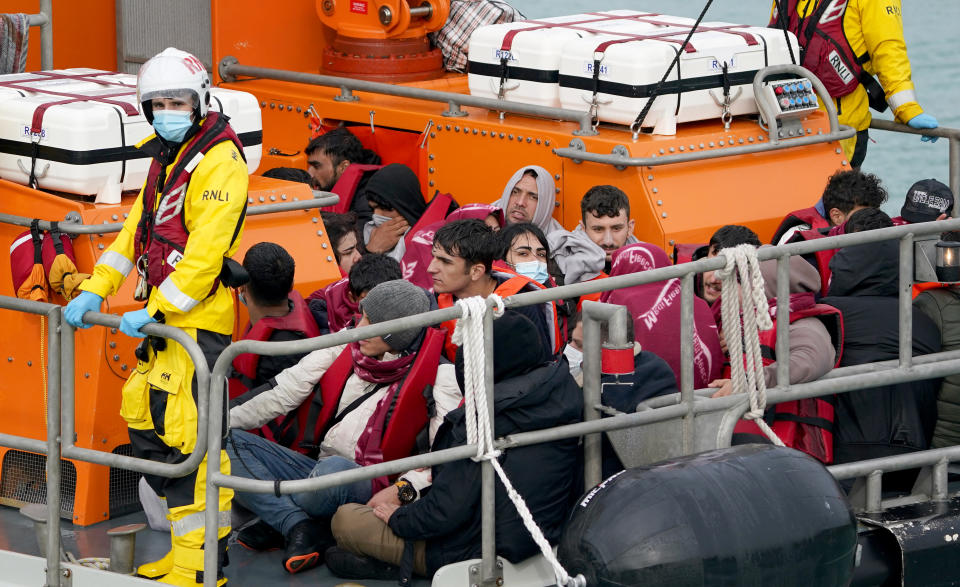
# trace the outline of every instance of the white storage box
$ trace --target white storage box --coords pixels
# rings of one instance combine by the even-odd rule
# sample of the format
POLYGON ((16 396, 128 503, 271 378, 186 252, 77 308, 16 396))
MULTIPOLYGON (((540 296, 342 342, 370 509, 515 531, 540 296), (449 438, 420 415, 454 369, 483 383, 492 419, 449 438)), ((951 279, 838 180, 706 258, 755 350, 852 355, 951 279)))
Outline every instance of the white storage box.
POLYGON ((650 13, 630 10, 616 10, 602 13, 582 14, 483 26, 476 29, 471 36, 469 44, 468 82, 471 95, 492 98, 501 97, 505 100, 554 107, 560 107, 558 78, 562 54, 566 45, 573 41, 592 38, 607 31, 631 31, 638 27, 633 17, 654 16, 650 13))
MULTIPOLYGON (((90 69, 77 68, 46 72, 0 75, 0 178, 28 185, 32 161, 39 188, 78 194, 96 194, 98 203, 118 203, 122 191, 141 189, 151 161, 133 146, 154 132, 152 128, 138 111, 136 97, 136 76, 90 69), (36 111, 46 105, 42 118, 39 134, 32 131, 36 111), (97 98, 102 101, 83 100, 84 97, 97 98)), ((255 97, 245 92, 214 88, 211 92, 211 110, 226 112, 243 144, 248 167, 251 173, 259 166, 262 152, 262 129, 260 109, 255 97)))
MULTIPOLYGON (((752 82, 757 71, 768 65, 791 63, 790 53, 782 30, 732 25, 727 22, 702 23, 665 83, 643 123, 643 127, 656 127, 655 132, 667 134, 675 133, 675 124, 721 117, 724 92, 723 65, 727 64, 727 79, 730 86, 729 114, 738 115, 757 113, 752 82)), ((597 93, 598 117, 601 121, 631 125, 641 111, 689 32, 689 27, 658 26, 659 32, 643 31, 645 35, 675 34, 665 37, 624 42, 622 37, 603 35, 570 41, 564 46, 559 73, 561 107, 578 110, 589 110, 594 94, 594 60, 602 55, 597 93), (606 41, 617 41, 602 47, 606 41)), ((794 55, 799 55, 795 37, 790 34, 794 55)))

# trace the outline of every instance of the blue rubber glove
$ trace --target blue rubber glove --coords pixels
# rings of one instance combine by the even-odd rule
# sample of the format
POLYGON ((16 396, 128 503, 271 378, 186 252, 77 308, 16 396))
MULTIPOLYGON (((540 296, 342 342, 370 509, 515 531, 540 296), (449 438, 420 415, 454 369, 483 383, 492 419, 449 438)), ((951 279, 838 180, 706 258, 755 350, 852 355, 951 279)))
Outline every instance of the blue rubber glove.
POLYGON ((89 311, 99 311, 103 301, 102 297, 94 293, 87 291, 82 291, 79 295, 69 302, 63 310, 64 319, 71 325, 77 328, 89 328, 92 324, 87 324, 82 321, 84 314, 89 311))
MULTIPOLYGON (((917 129, 931 129, 938 128, 938 121, 932 116, 926 113, 922 113, 909 120, 907 124, 912 128, 917 129)), ((924 135, 921 136, 921 141, 935 143, 939 137, 924 135)))
POLYGON ((139 330, 146 324, 157 322, 153 317, 149 315, 145 308, 140 310, 132 311, 124 313, 121 319, 120 326, 120 331, 129 336, 137 338, 144 338, 147 336, 139 330))

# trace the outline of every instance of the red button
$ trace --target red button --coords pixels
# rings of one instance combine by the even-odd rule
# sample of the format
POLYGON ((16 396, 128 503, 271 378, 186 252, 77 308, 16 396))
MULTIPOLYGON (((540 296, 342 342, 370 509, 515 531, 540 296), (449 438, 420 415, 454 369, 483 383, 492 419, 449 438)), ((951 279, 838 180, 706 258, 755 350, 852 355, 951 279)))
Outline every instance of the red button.
POLYGON ((783 87, 781 86, 776 86, 775 88, 775 92, 778 96, 779 95, 783 93, 783 87))

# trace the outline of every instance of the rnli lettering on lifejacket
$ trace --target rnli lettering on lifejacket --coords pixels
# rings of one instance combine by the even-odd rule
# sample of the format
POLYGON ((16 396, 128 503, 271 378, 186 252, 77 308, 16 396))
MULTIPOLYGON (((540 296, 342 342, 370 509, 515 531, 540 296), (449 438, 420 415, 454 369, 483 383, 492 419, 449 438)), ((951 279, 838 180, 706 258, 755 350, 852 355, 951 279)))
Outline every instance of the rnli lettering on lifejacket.
POLYGON ((210 201, 229 202, 229 192, 221 190, 205 190, 202 195, 201 199, 204 201, 210 201))
POLYGON ((900 17, 902 16, 900 6, 890 5, 885 7, 886 13, 889 15, 900 17))
POLYGON ((836 50, 829 52, 829 62, 840 78, 845 83, 850 82, 854 77, 853 73, 843 64, 843 60, 836 50))
POLYGON ((172 266, 170 267, 175 267, 183 257, 182 253, 176 250, 174 250, 167 256, 166 261, 167 265, 172 266))

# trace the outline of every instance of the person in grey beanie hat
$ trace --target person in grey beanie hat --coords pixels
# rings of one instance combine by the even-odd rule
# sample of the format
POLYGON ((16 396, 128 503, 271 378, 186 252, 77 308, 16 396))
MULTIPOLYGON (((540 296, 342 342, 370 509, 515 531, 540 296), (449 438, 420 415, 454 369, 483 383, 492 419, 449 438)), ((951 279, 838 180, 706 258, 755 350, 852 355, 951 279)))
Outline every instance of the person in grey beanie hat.
MULTIPOLYGON (((366 316, 370 324, 374 324, 422 313, 431 310, 431 300, 429 295, 424 289, 404 280, 393 280, 376 285, 360 303, 359 308, 366 316)), ((393 350, 399 352, 405 350, 417 340, 423 329, 417 328, 383 335, 382 339, 393 350)))
MULTIPOLYGON (((408 451, 405 442, 415 445, 416 425, 388 436, 390 422, 423 422, 431 443, 448 412, 456 408, 462 399, 452 363, 441 362, 442 332, 426 335, 426 328, 414 328, 313 351, 261 387, 231 401, 230 418, 231 433, 225 448, 236 464, 231 474, 250 479, 281 481, 321 476, 380 462, 392 451, 408 451), (295 435, 302 439, 295 448, 309 450, 309 456, 247 431, 275 420, 286 422, 306 409, 309 426, 295 435), (425 394, 432 399, 433 410, 421 404, 425 394), (392 405, 397 409, 388 422, 386 414, 392 405), (399 398, 420 398, 421 402, 403 402, 399 398), (345 369, 340 358, 349 359, 349 369, 345 369), (437 369, 433 377, 428 366, 437 369)), ((288 572, 296 574, 323 562, 324 553, 333 543, 328 522, 339 506, 348 503, 409 503, 430 483, 430 471, 409 471, 394 485, 385 477, 314 491, 285 495, 237 492, 235 499, 262 520, 238 532, 237 541, 251 549, 284 548, 283 565, 288 572)), ((359 305, 362 315, 357 328, 423 313, 434 308, 433 298, 422 288, 400 279, 382 282, 371 288, 359 305)))

